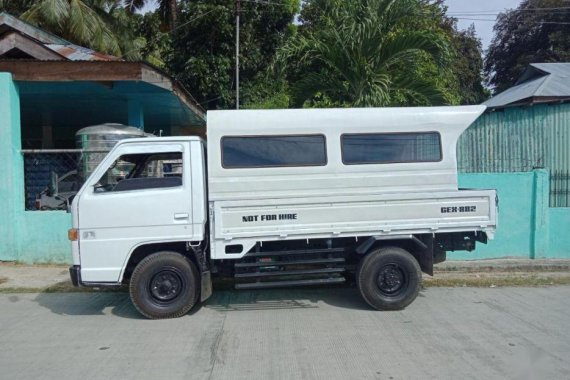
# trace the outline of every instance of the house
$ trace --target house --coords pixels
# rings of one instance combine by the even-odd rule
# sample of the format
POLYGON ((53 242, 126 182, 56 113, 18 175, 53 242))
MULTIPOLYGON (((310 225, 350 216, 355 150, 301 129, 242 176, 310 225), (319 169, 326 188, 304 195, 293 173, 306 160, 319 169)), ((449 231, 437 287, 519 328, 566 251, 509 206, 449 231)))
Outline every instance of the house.
MULTIPOLYGON (((534 63, 529 65, 514 86, 484 102, 488 109, 462 136, 458 143, 458 167, 465 187, 498 187, 501 213, 497 241, 492 245, 507 255, 529 257, 570 257, 570 238, 567 230, 570 223, 570 63, 534 63)), ((493 252, 486 251, 485 257, 493 257, 493 252)))
POLYGON ((464 172, 524 172, 537 168, 544 168, 550 173, 550 206, 555 207, 570 207, 570 63, 537 63, 529 65, 514 86, 484 102, 488 107, 487 111, 462 137, 459 144, 459 169, 464 172))
POLYGON ((40 211, 33 208, 33 200, 37 189, 38 175, 42 175, 46 186, 54 163, 77 159, 75 133, 83 127, 105 123, 118 123, 139 128, 147 132, 166 135, 205 134, 205 112, 182 85, 162 71, 144 62, 129 62, 73 44, 5 13, 0 13, 0 170, 3 179, 0 183, 0 260, 30 262, 68 262, 70 251, 66 233, 71 223, 70 216, 64 210, 40 211))

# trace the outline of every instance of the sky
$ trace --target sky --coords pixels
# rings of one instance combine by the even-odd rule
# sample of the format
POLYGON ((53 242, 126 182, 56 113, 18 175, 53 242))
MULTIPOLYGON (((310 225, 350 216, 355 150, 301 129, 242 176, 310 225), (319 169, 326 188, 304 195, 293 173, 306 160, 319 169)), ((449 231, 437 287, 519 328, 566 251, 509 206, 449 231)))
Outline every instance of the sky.
POLYGON ((498 13, 508 9, 515 9, 521 2, 521 0, 444 0, 448 8, 448 15, 458 19, 458 29, 466 29, 474 23, 477 36, 481 39, 483 50, 486 50, 489 46, 493 37, 493 26, 498 13))

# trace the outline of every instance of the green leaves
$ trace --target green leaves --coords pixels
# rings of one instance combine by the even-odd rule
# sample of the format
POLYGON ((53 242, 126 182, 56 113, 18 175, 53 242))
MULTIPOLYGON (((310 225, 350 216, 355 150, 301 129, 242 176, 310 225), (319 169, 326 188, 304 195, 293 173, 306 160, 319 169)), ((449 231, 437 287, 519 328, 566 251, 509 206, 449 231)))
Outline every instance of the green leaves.
MULTIPOLYGON (((173 34, 172 50, 167 59, 167 69, 182 82, 206 109, 235 108, 235 0, 190 0, 180 4, 179 27, 173 34)), ((242 105, 249 107, 287 106, 288 97, 282 80, 274 76, 266 75, 267 69, 273 60, 275 53, 289 34, 295 12, 298 8, 299 0, 274 0, 268 3, 242 2, 240 21, 240 96, 242 105)))
POLYGON ((134 35, 133 30, 130 26, 124 8, 118 7, 117 0, 37 0, 21 15, 22 19, 49 31, 79 45, 86 46, 101 52, 118 56, 123 56, 128 59, 140 59, 140 42, 134 35))
MULTIPOLYGON (((300 23, 292 23, 300 8, 300 0, 242 1, 240 41, 240 74, 242 107, 322 107, 423 105, 480 103, 486 94, 481 84, 481 46, 473 32, 458 32, 452 19, 447 18, 441 0, 305 0, 299 17, 300 23)), ((204 107, 210 109, 235 107, 235 0, 160 0, 157 11, 141 15, 136 12, 153 0, 0 0, 0 9, 24 13, 24 19, 74 43, 130 60, 144 59, 166 70, 185 85, 204 107), (163 33, 165 25, 172 26, 176 20, 177 28, 163 33)), ((559 31, 549 35, 554 44, 569 44, 565 34, 559 31)))
MULTIPOLYGON (((316 20, 310 20, 308 29, 299 33, 297 37, 289 41, 279 54, 278 58, 296 66, 297 77, 293 79, 292 87, 293 101, 296 106, 307 105, 316 94, 329 98, 335 106, 352 106, 359 107, 410 104, 443 104, 445 99, 433 81, 426 80, 417 76, 418 62, 428 60, 441 69, 449 59, 449 42, 444 36, 426 28, 414 29, 412 21, 420 17, 427 17, 421 2, 413 0, 356 0, 349 2, 339 2, 330 8, 325 7, 320 9, 316 20)), ((322 0, 310 1, 309 11, 314 12, 322 0)))

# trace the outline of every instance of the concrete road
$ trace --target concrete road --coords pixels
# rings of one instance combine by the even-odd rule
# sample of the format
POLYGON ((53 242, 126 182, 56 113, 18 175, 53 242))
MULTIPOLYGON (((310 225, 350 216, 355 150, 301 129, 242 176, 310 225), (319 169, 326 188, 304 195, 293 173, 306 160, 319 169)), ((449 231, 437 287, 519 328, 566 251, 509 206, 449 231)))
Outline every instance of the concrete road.
POLYGON ((213 298, 187 316, 174 320, 152 321, 140 319, 125 293, 32 294, 0 294, 0 379, 7 379, 303 379, 470 379, 570 379, 570 287, 545 288, 432 288, 425 290, 411 306, 401 312, 378 312, 370 310, 360 299, 356 291, 350 288, 285 290, 246 292, 228 291, 215 293, 213 298))

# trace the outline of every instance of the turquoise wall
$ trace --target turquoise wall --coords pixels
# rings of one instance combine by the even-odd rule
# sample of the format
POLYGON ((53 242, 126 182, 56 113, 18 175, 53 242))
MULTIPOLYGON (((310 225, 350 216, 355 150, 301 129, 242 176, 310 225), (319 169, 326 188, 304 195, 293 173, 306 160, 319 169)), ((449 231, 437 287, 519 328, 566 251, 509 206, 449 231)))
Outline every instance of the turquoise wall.
POLYGON ((552 258, 570 258, 570 208, 551 208, 549 211, 549 248, 547 257, 552 258))
POLYGON ((20 106, 17 86, 12 80, 11 74, 0 73, 0 171, 1 175, 0 186, 0 233, 2 241, 0 243, 0 260, 10 259, 16 255, 20 247, 20 240, 17 234, 18 214, 24 208, 23 179, 23 161, 20 151, 21 142, 20 133, 20 106))
POLYGON ((23 160, 21 152, 20 117, 20 105, 17 85, 12 80, 11 74, 5 73, 0 73, 0 171, 1 175, 0 187, 0 261, 41 262, 69 262, 71 258, 70 245, 67 239, 67 230, 71 224, 71 216, 63 211, 47 211, 43 212, 25 211, 24 203, 24 177, 23 160))
POLYGON ((496 189, 499 197, 499 223, 495 239, 486 244, 479 244, 474 252, 457 252, 448 254, 448 260, 455 260, 483 259, 505 257, 546 258, 570 258, 570 208, 549 208, 549 175, 547 170, 541 169, 529 172, 515 173, 472 173, 459 175, 459 183, 461 188, 496 189))
POLYGON ((460 188, 487 189, 496 189, 499 197, 499 223, 495 239, 488 244, 478 244, 476 251, 470 253, 466 252, 454 252, 448 254, 448 259, 479 259, 494 258, 501 256, 530 257, 530 240, 529 232, 532 228, 532 210, 534 173, 506 173, 500 174, 478 173, 476 174, 460 174, 459 179, 460 188))
POLYGON ((63 211, 23 211, 20 216, 20 222, 18 234, 22 244, 19 251, 18 256, 13 258, 13 260, 29 263, 71 263, 72 258, 71 253, 70 243, 67 237, 67 231, 71 226, 71 215, 63 211))

